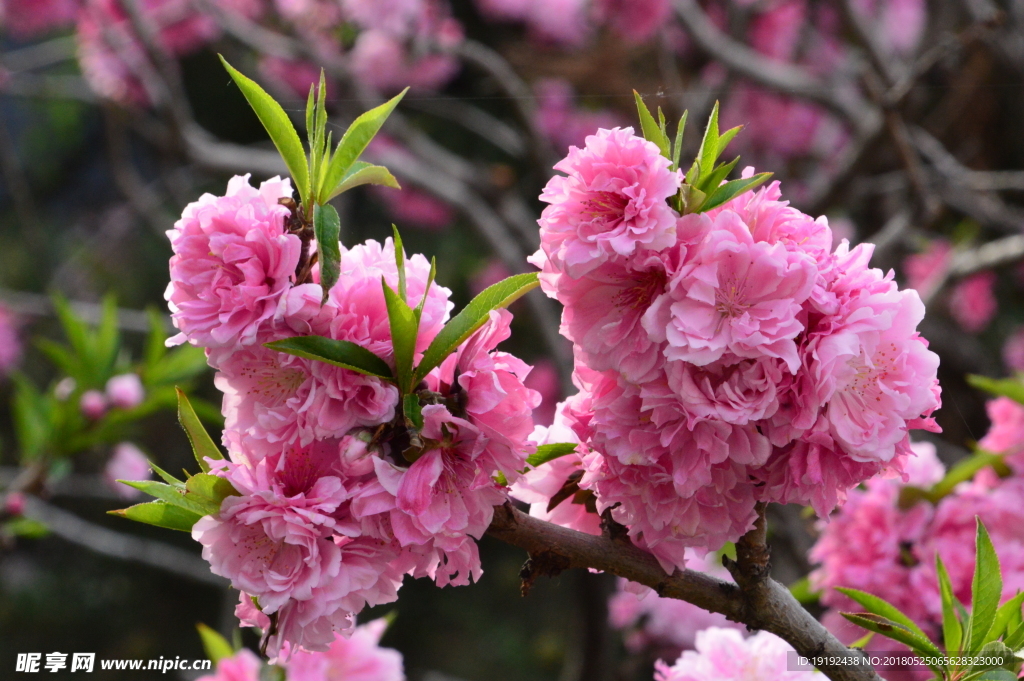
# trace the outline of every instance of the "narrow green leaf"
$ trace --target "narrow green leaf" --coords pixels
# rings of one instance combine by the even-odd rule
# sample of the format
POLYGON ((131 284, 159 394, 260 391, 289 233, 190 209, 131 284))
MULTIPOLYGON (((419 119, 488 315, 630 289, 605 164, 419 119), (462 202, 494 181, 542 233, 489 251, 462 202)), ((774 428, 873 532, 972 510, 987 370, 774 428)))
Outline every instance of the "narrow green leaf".
POLYGON ((201 638, 207 657, 215 666, 221 659, 232 657, 236 652, 230 643, 222 636, 210 627, 202 623, 198 623, 196 627, 201 638))
POLYGON ((314 146, 315 124, 315 92, 316 86, 311 82, 308 95, 305 113, 305 121, 307 136, 307 144, 311 150, 314 146))
POLYGON ((396 225, 393 224, 393 241, 395 253, 396 266, 398 274, 398 294, 403 302, 408 302, 407 293, 404 245, 396 225))
POLYGON ((866 609, 869 613, 880 616, 901 625, 915 634, 925 639, 928 638, 924 631, 907 616, 894 606, 886 601, 872 594, 854 589, 838 587, 835 590, 850 598, 866 609))
POLYGON ((636 102, 641 125, 642 132, 645 139, 657 145, 662 155, 667 158, 671 158, 671 151, 669 147, 669 141, 666 135, 662 133, 661 128, 655 120, 638 92, 634 89, 634 95, 636 102))
POLYGON ((576 451, 578 445, 575 443, 555 443, 538 446, 536 452, 528 457, 526 461, 527 465, 531 467, 536 467, 555 459, 572 453, 576 451))
POLYGON ((103 297, 101 319, 95 334, 94 361, 99 371, 101 376, 106 376, 113 371, 115 362, 120 348, 120 337, 119 333, 116 298, 109 294, 103 297))
POLYGON ((874 637, 876 635, 875 632, 868 632, 866 635, 855 641, 848 646, 850 648, 863 650, 870 642, 874 637))
POLYGON ((1019 621, 1021 614, 1021 608, 1024 603, 1024 592, 1018 592, 1017 594, 998 609, 991 629, 988 636, 989 639, 995 639, 1004 637, 1010 630, 1010 626, 1016 623, 1015 618, 1019 621))
POLYGON ((154 306, 149 306, 146 310, 149 331, 147 336, 144 354, 144 378, 149 380, 151 373, 163 357, 167 354, 166 341, 167 335, 165 331, 163 317, 154 306))
POLYGON ((718 141, 718 154, 720 157, 734 137, 742 130, 744 126, 737 126, 720 134, 718 141))
POLYGON ((178 416, 179 422, 185 431, 191 444, 195 458, 204 472, 210 470, 205 458, 224 459, 223 455, 200 421, 190 403, 187 396, 180 388, 176 388, 178 399, 178 416))
POLYGON ((282 107, 256 83, 233 68, 223 57, 219 55, 222 63, 249 103, 268 133, 286 164, 294 180, 303 204, 311 194, 309 172, 306 155, 294 126, 282 107))
POLYGON ((367 349, 348 341, 336 340, 318 336, 300 336, 266 343, 265 347, 301 357, 324 362, 360 373, 385 379, 390 381, 394 380, 391 369, 385 361, 367 349))
POLYGON ((540 284, 536 273, 527 273, 512 276, 487 288, 478 295, 457 315, 446 324, 430 344, 415 372, 414 383, 418 383, 431 370, 437 366, 463 342, 488 320, 490 311, 507 306, 540 284))
POLYGON ((147 463, 154 472, 169 485, 179 489, 184 490, 184 482, 171 475, 162 469, 151 460, 147 462, 147 463))
MULTIPOLYGON (((88 329, 84 322, 80 320, 64 297, 55 293, 52 298, 53 305, 61 324, 64 333, 75 353, 82 359, 87 359, 92 355, 88 329)), ((83 377, 75 377, 80 379, 83 377)))
POLYGON ((716 101, 706 127, 705 132, 697 157, 701 178, 709 175, 713 170, 719 154, 719 130, 718 126, 719 108, 719 103, 716 101))
POLYGON ((355 187, 367 184, 381 185, 399 189, 401 188, 398 182, 387 168, 359 161, 352 165, 333 189, 328 191, 326 196, 322 199, 324 203, 338 195, 355 187))
POLYGON ((746 191, 754 189, 769 179, 773 173, 759 173, 751 177, 735 180, 727 182, 719 187, 700 207, 700 211, 703 212, 719 206, 725 203, 746 191))
POLYGON ((678 169, 679 165, 679 160, 681 155, 683 138, 688 115, 688 111, 684 111, 678 125, 674 142, 672 157, 672 166, 673 170, 678 169))
POLYGON ((413 311, 386 282, 382 276, 381 281, 388 313, 395 360, 396 374, 399 390, 403 395, 410 392, 417 381, 413 381, 413 363, 418 331, 418 322, 413 311))
POLYGON ((12 403, 12 414, 22 462, 34 459, 40 455, 46 447, 52 432, 51 423, 53 412, 51 400, 40 393, 28 379, 18 372, 11 375, 15 386, 14 397, 12 403))
POLYGON ((972 479, 979 470, 990 466, 998 468, 1004 464, 1004 455, 993 453, 977 448, 971 456, 961 460, 948 470, 945 476, 930 489, 926 491, 926 497, 931 503, 935 504, 950 493, 960 483, 972 479))
POLYGON ((939 556, 936 552, 936 569, 939 581, 943 615, 943 640, 947 652, 952 655, 959 651, 963 638, 962 624, 957 612, 954 602, 956 598, 946 569, 939 556))
POLYGON ((988 638, 988 633, 992 626, 997 611, 1002 590, 1002 581, 999 560, 987 531, 978 517, 977 522, 975 575, 972 584, 971 617, 970 623, 971 635, 966 651, 979 651, 988 638))
POLYGON ((1024 623, 1018 625, 1004 638, 1004 644, 1008 647, 1014 650, 1019 650, 1024 644, 1024 623))
MULTIPOLYGON (((332 197, 356 184, 340 189, 344 182, 344 178, 350 175, 349 171, 409 89, 407 88, 398 95, 387 102, 359 116, 348 128, 339 143, 327 167, 321 191, 320 202, 324 203, 332 197)), ((391 177, 392 184, 385 182, 372 182, 391 186, 398 186, 391 177)))
POLYGON ((658 122, 659 128, 662 138, 668 140, 667 125, 666 117, 660 105, 657 110, 658 114, 658 122))
POLYGON ((997 396, 1005 396, 1021 404, 1024 404, 1024 383, 1018 378, 994 379, 979 375, 967 375, 967 382, 972 386, 990 393, 997 396))
POLYGON ((340 272, 340 218, 335 208, 329 204, 320 205, 316 204, 313 210, 313 219, 315 235, 319 257, 321 285, 323 290, 322 304, 327 301, 329 291, 338 280, 340 272))
POLYGON ((736 157, 734 160, 726 164, 721 164, 716 168, 706 177, 702 179, 700 189, 706 193, 713 195, 714 191, 721 185, 723 180, 729 175, 740 159, 740 157, 736 157))
MULTIPOLYGON (((843 612, 842 616, 854 624, 906 645, 926 658, 938 657, 942 656, 942 652, 927 639, 919 636, 902 626, 883 617, 869 613, 857 614, 843 612)), ((943 669, 937 665, 929 665, 930 668, 942 677, 943 669)))
POLYGON ((155 501, 136 505, 120 510, 111 511, 107 513, 139 522, 176 530, 191 532, 192 527, 202 516, 177 506, 160 501, 155 501))
POLYGON ((211 506, 202 499, 191 498, 182 489, 166 484, 150 480, 136 481, 119 480, 117 481, 139 490, 164 502, 191 512, 201 515, 216 513, 220 504, 211 506))
POLYGON ((413 394, 407 394, 403 400, 403 413, 407 423, 417 430, 423 429, 422 409, 417 395, 413 394))
POLYGON ((0 536, 5 534, 12 536, 28 539, 38 539, 49 535, 51 530, 42 522, 32 519, 24 517, 16 517, 0 525, 0 536))

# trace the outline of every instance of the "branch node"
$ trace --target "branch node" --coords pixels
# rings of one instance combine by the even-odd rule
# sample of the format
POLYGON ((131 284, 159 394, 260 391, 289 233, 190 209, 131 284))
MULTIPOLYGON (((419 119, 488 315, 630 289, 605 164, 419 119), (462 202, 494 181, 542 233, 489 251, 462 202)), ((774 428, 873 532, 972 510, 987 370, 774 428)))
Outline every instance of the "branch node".
POLYGON ((523 597, 527 596, 537 578, 541 576, 554 577, 571 567, 571 561, 566 557, 551 551, 544 551, 535 554, 531 553, 528 560, 524 564, 520 572, 521 584, 521 593, 523 597))

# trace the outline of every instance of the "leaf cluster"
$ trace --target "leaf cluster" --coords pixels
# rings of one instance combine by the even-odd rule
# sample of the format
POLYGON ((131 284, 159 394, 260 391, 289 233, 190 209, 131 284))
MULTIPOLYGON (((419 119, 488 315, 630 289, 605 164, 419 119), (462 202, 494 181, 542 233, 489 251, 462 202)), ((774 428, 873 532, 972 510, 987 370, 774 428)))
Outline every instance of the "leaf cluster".
MULTIPOLYGON (((739 156, 729 162, 720 164, 719 159, 727 146, 743 127, 738 126, 721 133, 718 125, 719 105, 716 101, 710 117, 698 152, 687 172, 679 192, 674 200, 676 210, 682 214, 705 212, 722 205, 742 193, 760 186, 771 177, 772 173, 760 173, 747 178, 725 181, 739 162, 739 156)), ((669 136, 665 116, 659 106, 656 121, 638 93, 634 93, 644 138, 658 146, 662 155, 670 160, 672 170, 682 168, 679 164, 688 112, 684 112, 677 126, 673 141, 669 136)))
POLYGON ((836 589, 866 609, 861 613, 842 613, 845 618, 863 628, 904 644, 924 659, 932 661, 929 666, 937 679, 943 681, 1011 681, 1017 678, 1024 662, 1020 654, 1024 641, 1024 625, 1021 614, 1024 591, 999 606, 1003 586, 999 560, 985 526, 977 519, 975 571, 973 575, 970 612, 956 597, 947 571, 940 557, 936 554, 936 570, 939 580, 943 617, 942 633, 944 653, 917 624, 887 601, 862 591, 842 588, 836 589), (965 658, 979 658, 977 664, 964 664, 965 658), (1000 664, 985 664, 986 660, 1000 660, 1000 664))

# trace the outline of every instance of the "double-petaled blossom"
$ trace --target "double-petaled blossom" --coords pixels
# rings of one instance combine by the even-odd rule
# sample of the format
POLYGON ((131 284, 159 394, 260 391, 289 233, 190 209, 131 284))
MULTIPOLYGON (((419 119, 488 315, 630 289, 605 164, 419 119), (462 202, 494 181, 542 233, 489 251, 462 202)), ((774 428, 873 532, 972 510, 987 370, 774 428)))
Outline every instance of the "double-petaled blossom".
MULTIPOLYGON (((601 131, 557 166, 570 176, 552 180, 546 196, 555 197, 541 219, 541 248, 530 260, 540 269, 541 289, 564 305, 561 332, 575 344, 577 395, 569 399, 565 413, 581 444, 583 473, 578 487, 593 493, 596 511, 608 510, 638 544, 654 552, 668 569, 682 565, 687 547, 715 550, 751 527, 756 501, 811 504, 823 517, 844 500, 849 489, 880 472, 898 474, 909 458, 909 430, 938 428, 930 415, 940 404, 936 376, 938 359, 916 331, 925 309, 915 291, 900 291, 890 276, 868 266, 871 247, 836 246, 825 218, 810 218, 782 200, 778 183, 743 194, 703 214, 678 215, 664 198, 645 214, 671 217, 672 229, 646 241, 635 237, 641 230, 600 232, 598 213, 585 199, 569 200, 591 174, 593 157, 608 162, 612 139, 620 148, 646 148, 625 130, 601 131)), ((604 180, 621 176, 610 170, 593 175, 604 180)), ((542 477, 554 495, 565 492, 542 477)))
POLYGON ((817 681, 824 676, 815 670, 790 670, 790 655, 793 651, 792 647, 782 639, 764 630, 746 639, 736 629, 712 627, 696 633, 695 650, 685 651, 671 667, 662 661, 656 663, 654 681, 817 681))
POLYGON ((243 648, 231 656, 220 659, 217 663, 215 673, 199 677, 196 681, 260 681, 261 671, 264 665, 261 659, 250 650, 243 648))
POLYGON ((1008 397, 999 397, 987 402, 986 409, 991 423, 989 431, 978 443, 980 447, 988 451, 1004 455, 1007 463, 1018 473, 1024 473, 1024 406, 1008 397))
POLYGON ((132 481, 152 478, 152 472, 148 461, 144 453, 136 446, 129 442, 122 442, 115 446, 112 455, 105 465, 103 473, 104 482, 123 498, 130 499, 138 497, 142 492, 117 481, 122 480, 132 481))
POLYGON ((380 647, 379 642, 388 625, 386 619, 377 619, 357 627, 349 638, 338 636, 325 652, 297 651, 284 663, 288 681, 405 681, 402 656, 397 650, 380 647))
POLYGON ((554 167, 567 175, 552 177, 541 194, 541 200, 548 203, 541 216, 541 248, 557 268, 564 269, 571 277, 579 277, 610 258, 632 255, 640 249, 659 250, 675 244, 675 215, 665 201, 678 191, 681 181, 681 172, 670 170, 670 161, 661 155, 656 145, 634 135, 631 128, 614 128, 588 136, 583 150, 572 146, 568 156, 554 167))
POLYGON ((207 194, 185 208, 182 217, 168 233, 174 253, 170 261, 171 281, 165 293, 175 325, 181 332, 167 342, 177 345, 185 341, 207 348, 255 344, 260 324, 276 315, 279 302, 290 286, 300 255, 301 243, 297 236, 287 233, 285 222, 290 210, 277 201, 291 197, 291 181, 276 178, 262 183, 258 190, 250 186, 247 175, 230 180, 226 196, 220 197, 207 194))
POLYGON ((141 404, 145 396, 145 391, 139 376, 133 373, 112 376, 107 382, 105 388, 106 396, 112 406, 124 409, 131 409, 141 404))

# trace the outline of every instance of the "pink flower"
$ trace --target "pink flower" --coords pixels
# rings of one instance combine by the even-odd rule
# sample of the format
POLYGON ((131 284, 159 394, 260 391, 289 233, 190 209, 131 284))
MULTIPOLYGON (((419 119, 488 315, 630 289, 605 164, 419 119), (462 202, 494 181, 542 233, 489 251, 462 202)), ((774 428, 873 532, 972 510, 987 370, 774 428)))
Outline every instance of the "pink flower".
POLYGON ((22 350, 17 333, 16 318, 5 308, 0 305, 0 377, 14 368, 20 359, 22 350))
POLYGON ((3 0, 0 10, 3 26, 15 36, 21 39, 34 37, 56 29, 64 28, 73 24, 78 10, 78 0, 3 0))
POLYGON ((426 442, 426 449, 407 470, 396 476, 391 472, 378 468, 378 476, 386 488, 397 482, 394 493, 399 514, 391 514, 395 535, 403 545, 421 543, 433 535, 481 537, 489 525, 493 514, 493 506, 502 502, 504 496, 489 477, 497 470, 483 455, 488 440, 468 421, 452 416, 443 405, 428 405, 423 408, 424 426, 420 433, 426 442))
POLYGON ((92 420, 96 420, 102 417, 105 413, 108 406, 106 398, 103 393, 97 390, 88 390, 81 395, 79 403, 79 409, 86 417, 92 420))
POLYGON ((117 481, 120 480, 147 480, 152 478, 152 470, 144 453, 132 443, 122 442, 115 447, 113 454, 105 465, 103 477, 108 486, 124 499, 133 499, 141 495, 140 491, 117 481))
POLYGON ((749 39, 752 47, 762 54, 775 60, 784 61, 791 60, 798 45, 802 28, 807 24, 807 9, 803 0, 790 0, 772 4, 755 16, 751 23, 749 39))
MULTIPOLYGON (((579 481, 584 473, 582 458, 579 452, 573 452, 531 469, 512 485, 509 495, 530 505, 530 514, 543 520, 598 536, 601 532, 601 521, 597 514, 592 492, 579 489, 579 481)), ((578 443, 579 439, 571 427, 570 420, 565 411, 567 402, 558 403, 554 423, 549 427, 537 426, 529 439, 537 445, 564 443, 578 443)))
POLYGON ((952 245, 944 239, 935 239, 931 241, 923 252, 910 255, 904 259, 903 268, 909 287, 917 290, 923 299, 930 298, 936 291, 937 286, 944 280, 952 260, 954 253, 952 245))
POLYGON ((454 353, 445 360, 434 375, 428 378, 428 384, 443 394, 455 393, 463 406, 468 419, 482 434, 487 464, 492 467, 487 473, 501 471, 509 482, 514 482, 527 457, 535 448, 528 440, 534 428, 532 412, 540 403, 540 393, 525 387, 523 383, 532 368, 509 353, 494 351, 498 344, 510 337, 512 316, 506 309, 489 312, 489 320, 454 353))
POLYGON ((342 0, 342 6, 347 18, 363 29, 377 29, 399 38, 405 38, 416 33, 420 22, 424 21, 428 3, 426 0, 342 0))
POLYGON ((896 447, 906 436, 908 428, 937 428, 929 415, 940 406, 937 378, 938 356, 927 348, 927 343, 915 330, 924 315, 924 307, 914 290, 899 291, 889 277, 866 266, 872 249, 859 247, 848 253, 842 244, 837 252, 841 274, 832 288, 840 301, 840 312, 823 323, 826 330, 811 342, 811 371, 817 383, 818 400, 829 403, 825 413, 830 423, 832 435, 847 454, 857 461, 888 461, 896 454, 896 447))
POLYGON ((380 92, 394 92, 408 85, 418 89, 435 90, 441 87, 458 73, 459 62, 448 54, 436 52, 414 58, 399 39, 381 30, 371 29, 360 33, 350 54, 352 72, 361 81, 380 92))
POLYGON ((112 406, 124 409, 131 409, 142 403, 145 393, 142 383, 137 374, 130 373, 115 376, 109 379, 106 385, 106 396, 112 406))
POLYGON ((25 502, 25 497, 23 493, 19 492, 11 492, 4 495, 2 508, 4 512, 12 516, 19 516, 24 512, 25 502))
POLYGON ((670 667, 662 661, 656 662, 655 681, 816 681, 825 677, 815 670, 803 671, 788 671, 788 658, 793 649, 784 640, 766 631, 759 632, 746 639, 736 629, 712 627, 696 634, 695 651, 684 651, 678 660, 670 667))
POLYGON ((978 333, 986 328, 998 310, 998 303, 993 292, 993 288, 996 282, 996 274, 991 271, 983 271, 967 277, 955 285, 950 295, 949 304, 951 314, 963 329, 969 333, 978 333))
POLYGON ((288 209, 278 203, 278 199, 292 196, 290 181, 277 178, 262 183, 259 190, 251 187, 247 175, 233 177, 223 198, 207 194, 185 208, 182 218, 168 234, 175 254, 170 260, 171 280, 165 295, 172 313, 172 320, 181 333, 169 340, 169 344, 189 343, 206 347, 230 347, 254 344, 260 325, 275 316, 278 304, 290 285, 299 258, 300 242, 297 236, 286 233, 284 222, 289 215, 288 209))
POLYGON ((322 681, 335 678, 339 681, 405 681, 401 654, 395 650, 378 646, 380 639, 387 627, 386 619, 377 619, 357 627, 349 638, 338 636, 326 651, 313 653, 300 651, 291 656, 285 664, 289 681, 322 681))
POLYGON ((233 655, 222 659, 217 662, 216 673, 199 677, 198 681, 260 681, 260 673, 263 667, 263 661, 250 650, 243 648, 233 655))
POLYGON ((814 260, 807 255, 780 242, 756 241, 738 214, 727 210, 712 219, 702 215, 692 215, 692 221, 701 221, 706 236, 668 282, 666 293, 657 299, 645 315, 643 323, 653 340, 669 342, 664 354, 668 360, 680 360, 703 366, 724 358, 730 363, 742 358, 774 357, 784 360, 790 372, 795 372, 800 365, 795 339, 804 329, 798 317, 803 303, 811 294, 818 275, 814 260))
POLYGON ((592 29, 586 15, 587 5, 586 0, 477 0, 477 4, 482 14, 491 19, 522 22, 526 24, 533 39, 538 42, 569 46, 577 46, 584 42, 592 29))
POLYGON ((1024 416, 1024 406, 1007 397, 1002 396, 987 402, 986 409, 991 423, 989 431, 978 443, 979 447, 994 453, 1006 454, 1006 462, 1019 473, 1024 472, 1024 416))
POLYGON ((564 304, 560 333, 576 344, 582 361, 590 368, 598 371, 613 370, 620 372, 629 380, 640 381, 651 375, 662 361, 661 345, 653 340, 642 324, 642 319, 652 304, 666 289, 668 277, 666 264, 660 256, 642 254, 624 261, 605 262, 577 278, 572 278, 558 271, 541 249, 529 261, 541 268, 541 286, 545 293, 564 304))
POLYGON ((571 148, 568 156, 554 167, 568 175, 551 177, 540 198, 551 205, 544 209, 541 219, 541 247, 556 268, 574 278, 582 276, 610 258, 632 255, 639 248, 659 250, 675 244, 675 214, 665 201, 679 189, 682 173, 669 170, 670 161, 662 156, 655 145, 634 135, 632 128, 601 130, 587 138, 585 149, 571 148))

